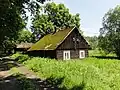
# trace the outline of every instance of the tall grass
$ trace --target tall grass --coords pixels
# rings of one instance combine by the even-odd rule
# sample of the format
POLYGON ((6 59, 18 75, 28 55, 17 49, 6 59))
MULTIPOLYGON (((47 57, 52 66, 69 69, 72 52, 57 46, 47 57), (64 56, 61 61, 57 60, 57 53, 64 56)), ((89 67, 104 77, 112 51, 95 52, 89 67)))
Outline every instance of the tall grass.
MULTIPOLYGON (((119 90, 120 88, 120 61, 116 59, 103 59, 92 57, 86 58, 82 60, 78 59, 79 60, 74 60, 66 61, 50 59, 46 58, 45 58, 34 57, 30 58, 26 61, 25 62, 22 57, 23 64, 26 66, 30 69, 36 73, 41 77, 39 78, 46 79, 51 77, 54 78, 64 78, 62 82, 59 86, 60 87, 64 87, 67 89, 72 90, 108 90, 119 90), (81 85, 82 85, 82 89, 81 89, 81 85)), ((98 55, 102 56, 98 51, 94 52, 95 51, 91 51, 90 54, 90 56, 98 56, 98 55)), ((27 57, 28 56, 24 56, 26 60, 27 57)), ((112 54, 108 55, 111 56, 111 55, 112 54)))
POLYGON ((46 78, 52 77, 57 78, 55 77, 59 78, 64 77, 64 80, 62 84, 61 83, 61 87, 65 86, 68 90, 69 89, 75 86, 79 86, 82 82, 83 83, 85 84, 84 89, 87 90, 119 90, 120 86, 120 61, 116 60, 109 60, 93 58, 87 58, 83 60, 79 60, 63 61, 59 61, 43 58, 34 57, 32 59, 25 62, 24 63, 27 67, 37 73, 40 77, 45 79, 46 78))

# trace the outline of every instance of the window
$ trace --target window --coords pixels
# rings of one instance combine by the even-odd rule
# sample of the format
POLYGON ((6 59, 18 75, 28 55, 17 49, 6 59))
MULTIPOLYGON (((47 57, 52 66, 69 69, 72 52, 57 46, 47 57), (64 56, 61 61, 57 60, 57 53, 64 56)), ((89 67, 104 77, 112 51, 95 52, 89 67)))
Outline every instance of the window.
POLYGON ((74 43, 76 40, 74 36, 73 39, 74 43))
POLYGON ((70 51, 68 49, 67 51, 63 51, 63 59, 66 60, 70 60, 70 51))
POLYGON ((85 51, 84 50, 80 50, 79 53, 79 58, 85 58, 85 51))
POLYGON ((80 41, 77 37, 77 42, 81 42, 80 41))

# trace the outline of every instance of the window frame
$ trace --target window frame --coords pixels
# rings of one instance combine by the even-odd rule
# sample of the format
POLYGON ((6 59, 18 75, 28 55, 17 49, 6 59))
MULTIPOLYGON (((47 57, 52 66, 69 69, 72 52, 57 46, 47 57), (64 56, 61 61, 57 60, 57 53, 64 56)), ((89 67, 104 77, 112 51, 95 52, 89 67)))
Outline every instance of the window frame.
POLYGON ((64 50, 63 53, 63 60, 70 60, 71 59, 70 50, 64 50))
POLYGON ((81 59, 85 58, 85 50, 79 50, 79 58, 81 59), (81 55, 82 52, 84 56, 81 55))

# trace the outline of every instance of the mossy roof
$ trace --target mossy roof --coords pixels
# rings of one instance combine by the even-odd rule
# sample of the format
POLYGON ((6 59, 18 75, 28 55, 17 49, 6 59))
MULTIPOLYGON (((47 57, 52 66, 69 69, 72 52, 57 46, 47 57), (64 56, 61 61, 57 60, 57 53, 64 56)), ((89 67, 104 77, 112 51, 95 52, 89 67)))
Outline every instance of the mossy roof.
POLYGON ((43 50, 55 50, 58 46, 59 45, 63 42, 68 35, 73 31, 74 27, 70 27, 72 28, 68 28, 60 30, 57 32, 53 34, 54 33, 50 34, 49 34, 40 39, 40 40, 33 45, 32 46, 28 51, 32 51, 43 50))

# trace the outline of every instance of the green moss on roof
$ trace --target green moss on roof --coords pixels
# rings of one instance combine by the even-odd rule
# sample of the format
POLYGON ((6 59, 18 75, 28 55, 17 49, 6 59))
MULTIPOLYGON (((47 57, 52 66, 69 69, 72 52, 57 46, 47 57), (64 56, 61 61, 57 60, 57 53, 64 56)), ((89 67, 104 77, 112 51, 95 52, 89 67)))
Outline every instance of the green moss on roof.
POLYGON ((55 50, 56 49, 58 45, 60 45, 62 41, 64 41, 65 38, 70 34, 73 29, 74 28, 66 28, 68 29, 64 29, 57 32, 53 34, 49 34, 45 36, 32 46, 28 51, 42 50, 55 50))

